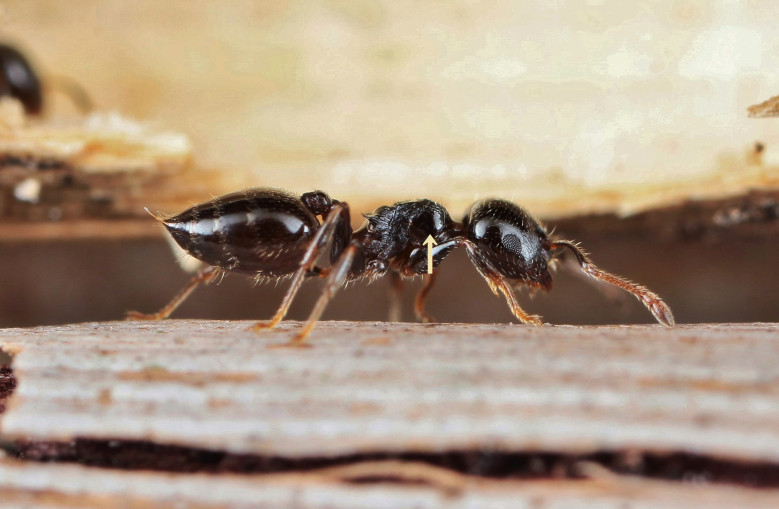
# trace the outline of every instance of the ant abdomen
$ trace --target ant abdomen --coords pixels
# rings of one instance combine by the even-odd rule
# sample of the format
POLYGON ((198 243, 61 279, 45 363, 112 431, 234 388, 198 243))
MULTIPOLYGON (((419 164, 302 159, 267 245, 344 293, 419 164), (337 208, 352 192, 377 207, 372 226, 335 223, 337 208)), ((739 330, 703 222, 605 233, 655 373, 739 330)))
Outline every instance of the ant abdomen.
POLYGON ((475 203, 464 219, 467 238, 470 245, 468 252, 473 262, 482 273, 524 282, 532 285, 550 289, 552 281, 548 268, 550 257, 549 239, 545 231, 528 213, 518 206, 505 200, 494 199, 475 203))
POLYGON ((211 266, 230 271, 271 277, 290 274, 298 269, 308 246, 320 225, 316 217, 297 196, 274 189, 255 188, 219 197, 161 220, 179 246, 194 257, 211 266))

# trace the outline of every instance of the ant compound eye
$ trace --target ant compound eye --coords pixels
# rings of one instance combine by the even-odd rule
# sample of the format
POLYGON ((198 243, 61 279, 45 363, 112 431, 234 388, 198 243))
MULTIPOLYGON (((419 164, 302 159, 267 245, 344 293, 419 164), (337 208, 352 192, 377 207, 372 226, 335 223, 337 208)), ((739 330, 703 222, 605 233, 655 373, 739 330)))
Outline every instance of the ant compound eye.
POLYGON ((501 200, 491 200, 474 204, 467 218, 467 237, 477 250, 477 259, 472 260, 480 266, 488 266, 497 271, 505 278, 534 283, 547 288, 551 286, 551 277, 548 271, 549 252, 549 240, 543 228, 526 212, 515 204, 501 200))

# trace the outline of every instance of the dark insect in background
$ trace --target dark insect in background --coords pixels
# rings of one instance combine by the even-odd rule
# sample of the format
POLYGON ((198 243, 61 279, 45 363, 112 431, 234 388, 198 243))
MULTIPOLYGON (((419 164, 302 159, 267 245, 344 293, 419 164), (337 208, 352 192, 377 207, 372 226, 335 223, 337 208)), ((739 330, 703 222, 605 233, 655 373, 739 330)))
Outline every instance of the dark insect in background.
POLYGON ((33 116, 42 114, 45 106, 44 95, 45 85, 50 84, 54 89, 58 89, 65 93, 79 110, 84 114, 92 109, 91 99, 84 89, 78 83, 71 79, 63 76, 47 76, 46 84, 26 56, 15 47, 9 44, 0 43, 0 96, 6 96, 16 98, 22 105, 26 113, 33 116))

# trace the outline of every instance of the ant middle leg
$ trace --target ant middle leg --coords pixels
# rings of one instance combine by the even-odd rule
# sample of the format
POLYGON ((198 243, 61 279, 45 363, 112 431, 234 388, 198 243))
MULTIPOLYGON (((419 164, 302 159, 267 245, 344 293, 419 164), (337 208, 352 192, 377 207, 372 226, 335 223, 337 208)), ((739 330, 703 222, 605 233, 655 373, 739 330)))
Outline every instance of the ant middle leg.
POLYGON ((423 285, 416 297, 414 307, 416 318, 425 323, 430 323, 435 321, 435 319, 425 311, 425 301, 428 295, 436 281, 438 276, 438 271, 434 270, 431 274, 423 274, 423 285))
POLYGON ((324 310, 329 301, 346 281, 348 277, 354 257, 358 249, 356 245, 352 244, 344 250, 340 257, 332 268, 325 284, 325 287, 310 314, 305 324, 289 343, 277 345, 283 347, 303 347, 308 346, 305 342, 305 340, 324 310))
MULTIPOLYGON (((251 330, 258 331, 273 328, 284 318, 305 277, 315 271, 314 265, 321 249, 325 246, 332 237, 337 225, 344 220, 348 221, 348 207, 342 202, 334 206, 310 243, 301 261, 298 269, 294 274, 289 288, 276 312, 270 320, 258 322, 252 326, 251 330)), ((332 270, 328 278, 332 277, 332 270)))
POLYGON ((128 311, 125 318, 128 320, 160 320, 168 318, 199 285, 204 283, 206 284, 212 281, 220 272, 218 268, 212 266, 208 266, 198 272, 184 288, 166 305, 156 313, 146 314, 135 311, 128 311))
POLYGON ((401 299, 403 287, 403 282, 400 274, 396 271, 391 269, 388 273, 391 286, 389 294, 388 319, 391 322, 398 322, 402 320, 401 305, 401 299))

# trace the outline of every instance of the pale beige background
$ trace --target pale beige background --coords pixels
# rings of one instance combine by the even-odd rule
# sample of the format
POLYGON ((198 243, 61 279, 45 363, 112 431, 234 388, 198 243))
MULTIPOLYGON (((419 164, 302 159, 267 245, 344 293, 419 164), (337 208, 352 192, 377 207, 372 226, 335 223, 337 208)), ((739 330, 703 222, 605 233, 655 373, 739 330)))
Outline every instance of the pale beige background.
MULTIPOLYGON (((770 166, 779 160, 779 121, 746 119, 745 107, 779 93, 779 3, 771 1, 524 1, 518 2, 432 1, 171 1, 77 0, 73 1, 16 0, 3 2, 2 38, 23 46, 47 73, 78 78, 102 109, 114 109, 163 129, 181 130, 191 136, 198 164, 226 170, 225 188, 268 184, 301 192, 318 186, 347 201, 371 194, 392 200, 426 196, 441 199, 455 211, 478 196, 498 195, 517 200, 546 217, 577 206, 570 197, 593 189, 662 187, 657 194, 669 195, 668 186, 693 187, 684 182, 702 175, 727 175, 750 170, 745 154, 756 140, 766 144, 765 160, 770 166)), ((67 101, 56 95, 55 114, 69 113, 67 101)))
MULTIPOLYGON (((48 1, 16 0, 2 2, 2 37, 23 46, 48 74, 77 77, 101 107, 141 119, 156 129, 182 131, 190 136, 198 165, 224 170, 226 178, 199 198, 247 185, 271 185, 304 192, 318 186, 362 212, 377 204, 425 196, 441 199, 456 219, 477 196, 498 195, 518 201, 545 218, 604 205, 623 211, 680 197, 742 191, 753 182, 779 182, 779 119, 747 119, 746 107, 779 93, 779 1, 550 2, 378 1, 201 2, 161 0, 48 1), (766 145, 762 160, 750 151, 757 140, 766 145)), ((19 268, 0 274, 0 326, 119 319, 127 309, 154 311, 163 305, 187 280, 166 245, 158 241, 2 245, 2 266, 19 268)), ((576 234, 602 268, 643 283, 667 299, 679 321, 773 321, 777 320, 776 239, 729 237, 672 243, 645 236, 607 236, 576 234)), ((553 292, 522 303, 552 323, 604 323, 651 322, 651 316, 629 296, 615 304, 586 282, 560 270, 553 292)), ((449 256, 428 302, 431 314, 442 321, 512 321, 506 304, 493 296, 461 251, 449 256)), ((176 317, 263 318, 272 315, 287 285, 255 287, 242 278, 232 276, 219 285, 197 291, 176 317)), ((355 285, 338 294, 325 314, 325 319, 387 319, 387 280, 355 285)), ((293 304, 289 318, 305 318, 321 290, 312 281, 293 304)), ((49 122, 73 114, 73 107, 56 92, 49 122)), ((404 319, 411 320, 415 282, 404 293, 404 319)))

